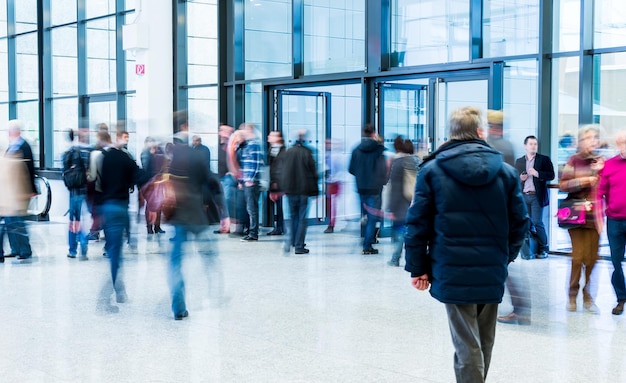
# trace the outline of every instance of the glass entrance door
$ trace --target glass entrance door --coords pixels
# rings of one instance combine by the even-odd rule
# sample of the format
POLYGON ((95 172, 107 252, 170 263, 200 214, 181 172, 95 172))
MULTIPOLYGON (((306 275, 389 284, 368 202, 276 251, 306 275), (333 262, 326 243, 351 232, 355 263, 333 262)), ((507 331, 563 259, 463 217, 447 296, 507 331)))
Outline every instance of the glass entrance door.
POLYGON ((386 149, 393 152, 393 142, 395 137, 399 135, 411 140, 418 152, 424 151, 428 152, 430 145, 430 136, 428 128, 428 109, 427 105, 428 95, 428 87, 424 85, 381 83, 379 87, 380 103, 380 126, 384 128, 385 145, 386 149))
POLYGON ((443 78, 431 79, 431 86, 434 90, 434 107, 433 114, 434 120, 432 121, 434 128, 434 143, 436 148, 448 140, 448 135, 449 131, 448 120, 451 112, 459 108, 470 106, 474 106, 480 108, 483 113, 484 122, 486 123, 486 114, 488 107, 488 99, 489 94, 488 79, 484 78, 465 80, 455 80, 443 78))
POLYGON ((300 130, 306 130, 306 145, 312 150, 319 175, 318 182, 320 193, 316 198, 311 198, 309 202, 309 219, 314 219, 321 222, 326 219, 325 196, 325 185, 322 173, 325 168, 325 140, 330 137, 331 98, 328 92, 313 92, 277 90, 275 96, 277 100, 276 127, 283 134, 286 148, 289 149, 298 139, 300 130))

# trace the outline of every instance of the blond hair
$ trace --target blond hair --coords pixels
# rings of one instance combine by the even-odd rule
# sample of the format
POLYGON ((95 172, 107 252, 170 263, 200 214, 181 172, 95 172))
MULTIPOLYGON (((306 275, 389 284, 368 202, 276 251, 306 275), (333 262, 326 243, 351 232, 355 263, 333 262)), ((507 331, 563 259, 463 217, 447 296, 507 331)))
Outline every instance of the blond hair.
POLYGON ((470 106, 458 109, 452 112, 450 116, 450 140, 460 140, 462 141, 476 139, 480 138, 478 130, 483 127, 482 111, 477 107, 470 106))

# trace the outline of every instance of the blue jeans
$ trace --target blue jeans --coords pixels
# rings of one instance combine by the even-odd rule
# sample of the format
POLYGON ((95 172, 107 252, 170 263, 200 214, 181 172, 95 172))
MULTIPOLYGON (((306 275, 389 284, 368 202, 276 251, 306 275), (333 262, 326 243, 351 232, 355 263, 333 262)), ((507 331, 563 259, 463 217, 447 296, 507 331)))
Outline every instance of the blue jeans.
POLYGON ((304 195, 287 195, 290 211, 291 221, 290 240, 290 244, 295 247, 296 250, 303 250, 307 227, 308 201, 309 197, 304 195))
POLYGON ((15 216, 13 217, 5 217, 6 230, 8 235, 11 246, 14 247, 15 254, 22 257, 29 257, 33 254, 30 246, 28 233, 23 217, 19 216, 15 216))
POLYGON ((244 186, 247 212, 248 212, 250 225, 249 226, 249 236, 254 238, 258 238, 259 224, 259 198, 260 192, 258 183, 255 182, 253 186, 244 186))
POLYGON ((122 260, 122 250, 123 236, 129 218, 128 213, 128 203, 124 201, 107 201, 102 205, 101 209, 104 220, 104 230, 106 241, 105 249, 110 261, 111 280, 118 294, 122 293, 118 288, 117 279, 122 260))
MULTIPOLYGON (((376 225, 380 220, 381 217, 366 210, 367 218, 367 224, 366 224, 363 242, 363 249, 366 250, 372 248, 372 244, 375 243, 375 235, 376 225)), ((361 207, 367 206, 371 208, 375 211, 380 211, 381 207, 381 194, 373 195, 368 195, 360 194, 361 207)))
POLYGON ((391 261, 393 262, 397 262, 400 260, 403 247, 404 243, 404 235, 406 231, 406 225, 402 222, 394 222, 392 230, 393 251, 391 261))
POLYGON ((607 216, 607 234, 609 242, 612 263, 614 267, 614 271, 611 278, 611 282, 615 291, 618 301, 626 301, 626 290, 625 281, 622 263, 625 255, 626 239, 626 220, 621 220, 609 218, 607 216))
POLYGON ((537 253, 541 253, 548 250, 547 241, 547 236, 542 218, 543 216, 543 209, 536 194, 524 194, 524 197, 532 224, 531 227, 531 232, 536 240, 537 242, 537 253))
POLYGON ((70 197, 69 213, 70 219, 70 225, 68 233, 69 250, 69 254, 76 255, 77 251, 78 242, 80 242, 81 248, 81 255, 87 255, 88 243, 86 234, 81 229, 80 224, 82 208, 86 200, 86 195, 76 195, 70 197))
POLYGON ((183 250, 183 244, 188 241, 188 237, 190 233, 195 234, 196 238, 196 245, 201 253, 206 253, 203 255, 212 255, 213 251, 211 250, 210 243, 206 234, 206 226, 175 225, 175 235, 173 240, 168 271, 168 280, 172 301, 171 307, 174 314, 182 313, 186 310, 185 293, 185 286, 181 268, 182 264, 183 250))
POLYGON ((226 174, 220 179, 222 187, 224 202, 226 209, 225 213, 227 217, 231 217, 231 212, 234 213, 235 209, 235 195, 237 187, 237 182, 233 176, 229 174, 226 174))

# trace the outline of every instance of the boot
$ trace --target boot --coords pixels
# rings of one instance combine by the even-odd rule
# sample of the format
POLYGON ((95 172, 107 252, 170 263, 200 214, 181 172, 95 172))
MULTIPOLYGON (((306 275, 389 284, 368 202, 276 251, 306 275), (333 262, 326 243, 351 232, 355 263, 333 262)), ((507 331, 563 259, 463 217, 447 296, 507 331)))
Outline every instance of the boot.
POLYGON ((166 232, 160 228, 160 226, 155 225, 154 228, 154 233, 157 234, 163 234, 166 232))
POLYGON ((334 231, 334 226, 329 225, 324 231, 324 233, 333 233, 334 231))
POLYGON ((155 233, 153 229, 153 225, 147 225, 147 234, 153 234, 155 233))

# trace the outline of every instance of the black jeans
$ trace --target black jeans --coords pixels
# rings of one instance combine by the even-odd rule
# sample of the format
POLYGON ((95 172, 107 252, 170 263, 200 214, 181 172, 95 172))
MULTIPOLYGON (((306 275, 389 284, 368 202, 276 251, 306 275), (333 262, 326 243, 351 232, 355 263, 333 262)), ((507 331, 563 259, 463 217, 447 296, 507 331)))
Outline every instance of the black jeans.
POLYGON ((248 214, 250 219, 249 236, 254 238, 258 238, 259 224, 259 197, 260 191, 259 186, 256 181, 253 186, 244 186, 245 197, 246 201, 246 206, 248 214))

